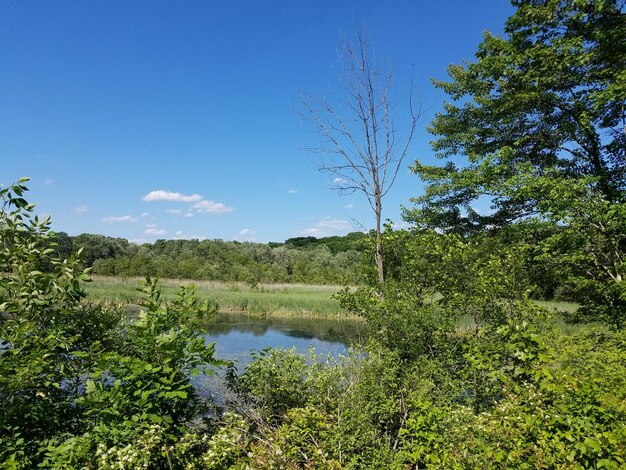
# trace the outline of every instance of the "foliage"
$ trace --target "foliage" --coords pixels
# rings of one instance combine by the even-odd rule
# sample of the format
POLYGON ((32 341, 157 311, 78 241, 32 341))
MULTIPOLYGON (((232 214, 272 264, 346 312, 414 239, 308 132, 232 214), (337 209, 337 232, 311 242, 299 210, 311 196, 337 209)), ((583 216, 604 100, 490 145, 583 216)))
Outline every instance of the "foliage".
POLYGON ((542 220, 535 218, 530 218, 503 227, 496 232, 491 232, 487 238, 496 239, 499 244, 509 247, 516 254, 521 268, 526 274, 531 291, 530 296, 534 299, 556 299, 565 300, 570 299, 567 295, 566 274, 561 261, 555 253, 556 251, 565 252, 563 245, 558 247, 550 240, 555 240, 565 231, 564 227, 547 220, 542 220))
POLYGON ((314 408, 293 408, 286 414, 284 422, 274 431, 270 440, 264 442, 259 440, 251 447, 251 468, 301 468, 312 469, 316 468, 333 469, 341 469, 341 465, 334 459, 330 457, 324 446, 334 431, 327 418, 314 408))
POLYGON ((322 245, 328 247, 333 255, 341 252, 352 251, 350 250, 358 251, 362 248, 362 244, 367 236, 364 232, 351 232, 344 236, 332 236, 319 238, 311 236, 290 238, 285 240, 284 244, 291 247, 313 249, 322 245))
POLYGON ((550 257, 558 260, 560 264, 555 274, 573 293, 582 306, 578 313, 580 319, 603 321, 615 327, 620 328, 626 325, 626 201, 619 203, 612 203, 594 194, 586 194, 584 188, 571 184, 566 188, 555 183, 552 191, 560 193, 554 196, 553 220, 556 224, 567 223, 567 229, 557 231, 543 243, 546 254, 537 259, 541 262, 550 257), (560 205, 566 209, 555 207, 560 205))
POLYGON ((518 8, 505 25, 505 37, 497 37, 487 32, 476 54, 476 62, 449 68, 451 82, 435 82, 459 104, 447 103, 444 113, 438 114, 431 125, 431 131, 438 137, 432 145, 442 159, 464 154, 470 160, 467 166, 450 163, 443 167, 430 167, 416 163, 413 168, 429 185, 424 199, 426 213, 438 226, 449 227, 453 222, 499 224, 540 210, 537 206, 550 194, 531 194, 524 185, 518 184, 517 175, 527 175, 538 181, 557 178, 564 183, 591 177, 587 182, 589 190, 611 203, 623 201, 626 136, 623 131, 625 90, 624 86, 626 22, 618 0, 590 1, 513 1, 518 8), (481 217, 470 205, 471 201, 483 194, 492 196, 495 213, 481 217), (463 207, 467 214, 463 217, 458 207, 463 207))
POLYGON ((284 244, 274 243, 266 244, 260 243, 214 240, 158 240, 152 244, 135 245, 123 239, 84 234, 72 238, 74 246, 83 248, 83 253, 87 254, 86 263, 97 274, 112 276, 144 276, 148 275, 167 278, 245 282, 253 286, 261 283, 276 282, 329 284, 338 283, 356 283, 360 281, 360 266, 363 262, 362 247, 365 235, 358 232, 341 237, 327 237, 323 238, 307 237, 289 239, 284 244))
POLYGON ((381 344, 400 352, 403 359, 416 359, 426 354, 432 356, 441 353, 439 348, 457 347, 448 343, 449 334, 462 324, 477 331, 487 325, 498 326, 527 315, 538 316, 539 310, 529 298, 532 285, 522 259, 513 247, 502 244, 499 239, 476 236, 467 240, 456 234, 439 234, 433 231, 394 231, 388 226, 383 238, 383 248, 387 261, 387 280, 381 294, 378 289, 360 288, 355 291, 345 289, 337 295, 344 309, 365 317, 381 344))
POLYGON ((79 271, 76 256, 63 260, 53 257, 54 244, 51 240, 49 218, 40 219, 32 214, 35 205, 28 203, 23 197, 28 179, 23 177, 18 183, 0 190, 2 205, 0 212, 0 272, 4 273, 0 281, 0 292, 2 296, 0 310, 8 313, 14 318, 26 318, 43 322, 53 322, 56 318, 56 314, 76 305, 84 294, 79 282, 87 280, 87 271, 79 271))
POLYGON ((2 349, 0 356, 0 462, 11 468, 31 468, 39 465, 56 468, 73 468, 85 466, 108 467, 106 462, 114 454, 129 467, 163 466, 171 457, 165 449, 185 434, 189 422, 200 415, 205 408, 191 385, 191 376, 198 373, 212 373, 212 368, 223 364, 214 358, 214 344, 206 345, 197 327, 215 311, 197 302, 192 288, 182 288, 177 300, 163 306, 156 282, 148 278, 144 290, 146 308, 135 321, 129 321, 119 306, 80 303, 84 295, 80 281, 88 279, 86 271, 80 269, 80 255, 62 261, 54 255, 54 235, 49 230, 49 219, 40 220, 32 214, 34 206, 24 201, 25 179, 0 191, 2 200, 0 265, 3 273, 0 283, 0 309, 4 311, 0 326, 2 349))
POLYGON ((455 333, 461 346, 447 356, 404 361, 393 350, 370 348, 368 356, 346 358, 335 362, 307 362, 288 351, 259 355, 240 379, 251 386, 238 391, 256 398, 240 408, 248 429, 245 438, 239 438, 239 450, 254 468, 619 468, 626 463, 626 394, 623 382, 626 360, 623 333, 568 337, 545 326, 538 328, 526 322, 511 321, 496 328, 486 327, 477 335, 472 332, 455 333), (299 398, 285 409, 275 406, 284 403, 282 398, 263 385, 271 370, 273 385, 280 385, 280 378, 288 377, 299 398), (273 364, 269 357, 273 354, 281 358, 273 364), (451 375, 445 365, 457 367, 451 375), (325 395, 323 405, 317 400, 320 394, 325 395), (599 365, 605 356, 610 364, 599 365), (253 403, 264 403, 259 409, 253 403))
POLYGON ((93 266, 94 262, 99 259, 117 259, 127 254, 130 250, 130 244, 126 239, 120 238, 114 238, 101 235, 89 234, 84 233, 71 238, 72 245, 77 248, 83 248, 83 259, 87 266, 93 266))
MULTIPOLYGON (((45 224, 30 223, 32 207, 20 204, 13 189, 5 192, 2 232, 5 248, 0 259, 6 268, 0 292, 6 315, 2 317, 0 367, 0 461, 5 468, 194 468, 198 469, 295 468, 620 468, 626 464, 626 340, 624 331, 567 335, 552 327, 551 318, 527 299, 533 287, 526 269, 528 257, 520 255, 513 240, 528 240, 526 231, 501 232, 507 236, 440 234, 433 231, 385 231, 384 240, 388 274, 384 290, 345 290, 340 296, 344 305, 366 317, 375 334, 366 349, 339 358, 303 357, 290 350, 260 350, 241 375, 231 368, 228 381, 235 394, 226 414, 206 417, 207 407, 191 383, 191 377, 222 364, 197 332, 214 312, 214 306, 198 300, 194 287, 183 287, 172 301, 164 301, 156 280, 149 278, 141 289, 143 312, 130 321, 117 306, 84 302, 81 284, 72 280, 84 277, 79 258, 62 263, 50 250, 52 235, 45 224), (36 271, 40 261, 52 269, 36 271)), ((562 231, 546 230, 544 240, 562 236, 562 231)))
POLYGON ((323 363, 299 357, 289 351, 266 351, 258 355, 244 373, 232 382, 240 400, 233 405, 251 426, 245 446, 249 461, 259 468, 456 468, 621 468, 626 462, 626 402, 624 333, 577 333, 572 337, 554 328, 553 318, 528 298, 539 275, 527 271, 531 258, 545 256, 544 252, 528 246, 528 239, 538 234, 544 240, 563 235, 561 231, 531 222, 498 233, 465 237, 428 231, 395 231, 388 228, 383 239, 388 271, 384 289, 346 289, 338 295, 344 307, 365 317, 374 333, 366 354, 323 363))
POLYGON ((234 370, 230 371, 231 387, 241 394, 253 397, 256 406, 265 409, 268 416, 279 416, 291 408, 300 407, 305 404, 304 376, 306 363, 305 357, 294 353, 294 350, 272 349, 266 349, 260 351, 252 352, 253 362, 246 367, 246 373, 240 377, 236 375, 234 370))
POLYGON ((142 247, 88 237, 84 240, 112 253, 94 262, 95 269, 125 272, 189 273, 210 278, 223 269, 228 280, 243 279, 257 292, 264 279, 370 279, 370 286, 343 290, 337 297, 345 308, 366 318, 373 335, 365 350, 337 358, 303 357, 288 349, 255 352, 252 363, 239 375, 233 366, 227 373, 233 400, 224 403, 228 413, 208 415, 209 406, 192 385, 192 377, 223 365, 198 333, 216 309, 199 301, 193 287, 183 287, 173 301, 164 301, 157 282, 148 277, 143 287, 142 311, 136 319, 127 318, 119 306, 86 302, 82 282, 90 274, 81 267, 81 251, 63 261, 59 257, 70 245, 56 246, 48 219, 39 220, 24 198, 25 180, 1 190, 0 238, 0 465, 7 468, 348 468, 598 468, 617 469, 626 466, 626 356, 624 258, 626 237, 624 133, 617 127, 623 117, 624 6, 615 1, 514 0, 517 11, 506 24, 506 39, 486 35, 475 64, 451 68, 452 82, 440 85, 456 100, 471 99, 459 106, 451 104, 432 123, 441 157, 466 156, 467 165, 415 168, 429 184, 421 209, 409 216, 419 224, 411 231, 386 229, 378 247, 385 257, 384 285, 369 272, 351 273, 364 258, 339 239, 317 245, 313 240, 295 239, 285 245, 163 240, 142 247), (529 299, 546 286, 571 290, 584 303, 576 314, 605 322, 615 328, 568 333, 556 327, 552 317, 529 299), (480 215, 469 205, 482 194, 492 198, 495 213, 480 215))
POLYGON ((430 130, 436 137, 433 146, 439 157, 451 160, 443 166, 429 166, 416 162, 412 168, 427 184, 425 195, 416 200, 421 207, 407 213, 407 218, 421 225, 466 234, 493 229, 534 216, 552 223, 555 233, 544 242, 545 257, 538 254, 537 260, 556 259, 560 283, 567 287, 583 305, 579 316, 604 320, 616 327, 623 327, 626 312, 624 290, 626 239, 626 141, 625 122, 626 18, 621 0, 581 1, 547 0, 536 2, 517 0, 512 3, 518 8, 505 24, 505 37, 497 37, 486 33, 473 63, 450 67, 450 82, 436 82, 453 100, 432 122, 430 130), (490 200, 492 212, 480 214, 474 206, 490 200))

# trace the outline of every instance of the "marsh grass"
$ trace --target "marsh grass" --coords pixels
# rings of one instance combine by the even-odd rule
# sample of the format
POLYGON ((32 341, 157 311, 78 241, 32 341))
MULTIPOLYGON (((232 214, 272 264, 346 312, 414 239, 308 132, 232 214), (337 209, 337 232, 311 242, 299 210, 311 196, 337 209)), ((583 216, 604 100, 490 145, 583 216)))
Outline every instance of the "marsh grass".
POLYGON ((537 300, 536 303, 540 306, 550 310, 553 310, 559 313, 564 313, 568 314, 573 313, 579 308, 578 304, 572 302, 558 301, 541 301, 537 300))
POLYGON ((537 304, 546 309, 554 311, 553 325, 557 331, 567 335, 587 334, 600 333, 605 333, 610 330, 607 325, 599 322, 573 323, 566 321, 567 317, 576 312, 579 307, 577 303, 561 301, 536 301, 537 304))
MULTIPOLYGON (((164 279, 160 281, 163 297, 167 300, 173 299, 180 285, 196 285, 199 299, 217 302, 221 310, 229 310, 269 315, 328 316, 345 316, 337 300, 332 298, 333 294, 340 290, 340 286, 292 284, 260 284, 253 286, 243 283, 228 283, 212 281, 199 281, 164 279)), ((143 281, 143 278, 126 278, 93 276, 93 281, 85 285, 90 300, 105 300, 129 304, 136 304, 142 296, 138 289, 143 281)))
MULTIPOLYGON (((201 281, 170 279, 162 279, 160 283, 164 298, 168 300, 173 299, 180 285, 196 285, 199 299, 217 302, 220 310, 243 312, 258 315, 310 316, 312 317, 327 316, 343 317, 348 316, 341 309, 338 301, 331 297, 343 287, 339 286, 296 284, 260 284, 253 286, 242 282, 232 283, 213 281, 201 281)), ((142 296, 138 289, 143 282, 143 278, 130 278, 99 276, 93 276, 93 281, 85 285, 90 299, 112 301, 135 306, 142 296)), ((573 313, 579 307, 576 303, 557 301, 536 301, 540 306, 556 311, 555 321, 557 328, 565 332, 573 333, 582 329, 586 331, 597 327, 593 325, 571 325, 566 323, 560 314, 573 313)), ((463 329, 474 328, 474 322, 469 318, 461 318, 459 327, 463 329)), ((603 326, 597 325, 598 330, 603 326)))

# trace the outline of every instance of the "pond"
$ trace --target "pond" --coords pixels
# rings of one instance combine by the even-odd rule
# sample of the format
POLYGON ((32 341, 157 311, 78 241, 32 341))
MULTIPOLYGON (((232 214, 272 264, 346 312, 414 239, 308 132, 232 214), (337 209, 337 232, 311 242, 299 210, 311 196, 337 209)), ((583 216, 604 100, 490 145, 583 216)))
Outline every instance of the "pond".
MULTIPOLYGON (((241 313, 218 312, 214 321, 207 326, 204 336, 207 342, 215 342, 216 357, 223 360, 234 361, 238 372, 243 372, 252 359, 250 352, 269 348, 295 348, 297 353, 308 354, 312 346, 317 354, 325 357, 329 354, 335 356, 347 354, 349 346, 364 340, 367 331, 365 322, 353 319, 339 318, 266 317, 241 313)), ((218 403, 227 398, 228 394, 224 380, 225 369, 221 369, 216 375, 207 377, 199 376, 193 380, 195 386, 203 396, 210 397, 218 403)))
POLYGON ((221 359, 237 361, 237 369, 242 370, 251 360, 250 351, 268 348, 295 348, 297 352, 307 354, 312 346, 318 354, 345 355, 349 346, 362 340, 366 333, 366 323, 356 319, 337 318, 266 317, 241 313, 233 313, 219 312, 213 322, 209 324, 204 335, 207 342, 216 342, 216 355, 221 359))

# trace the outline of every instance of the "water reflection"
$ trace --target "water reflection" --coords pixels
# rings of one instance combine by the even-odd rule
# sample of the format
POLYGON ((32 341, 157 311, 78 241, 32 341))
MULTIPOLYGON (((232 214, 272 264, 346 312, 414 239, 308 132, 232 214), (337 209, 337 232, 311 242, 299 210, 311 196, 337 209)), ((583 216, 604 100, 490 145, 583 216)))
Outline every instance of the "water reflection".
POLYGON ((205 337, 207 341, 215 341, 217 355, 224 359, 238 361, 239 370, 249 362, 249 354, 251 350, 259 350, 269 347, 295 348, 299 353, 307 353, 310 347, 314 347, 318 354, 330 354, 334 355, 345 354, 350 345, 361 341, 366 333, 366 326, 364 322, 355 320, 328 318, 301 318, 297 317, 275 318, 268 318, 236 313, 225 313, 219 312, 214 322, 207 326, 205 337))
MULTIPOLYGON (((204 335, 206 342, 215 342, 216 356, 221 359, 234 361, 237 370, 241 373, 251 361, 250 351, 268 348, 294 348, 298 353, 308 354, 311 347, 323 359, 329 355, 333 356, 346 355, 349 347, 363 340, 366 334, 366 326, 363 321, 326 318, 267 318, 239 313, 225 313, 219 312, 212 323, 208 324, 204 335)), ((228 400, 229 392, 225 384, 224 377, 225 370, 221 369, 216 375, 208 377, 198 376, 192 381, 202 396, 209 397, 216 403, 221 404, 228 400)))

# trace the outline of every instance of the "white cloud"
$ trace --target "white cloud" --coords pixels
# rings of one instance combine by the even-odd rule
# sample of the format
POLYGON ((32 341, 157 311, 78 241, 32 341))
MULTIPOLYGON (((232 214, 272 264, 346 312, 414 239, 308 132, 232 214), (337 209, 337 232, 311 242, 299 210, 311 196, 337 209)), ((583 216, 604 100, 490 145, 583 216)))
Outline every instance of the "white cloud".
POLYGON ((202 241, 207 239, 208 238, 204 236, 194 235, 188 235, 181 231, 176 231, 174 236, 173 239, 176 240, 197 240, 202 241))
POLYGON ((75 212, 79 214, 82 214, 88 211, 89 207, 87 205, 83 205, 75 208, 74 211, 75 212))
POLYGON ((148 212, 143 212, 141 215, 141 217, 145 217, 144 218, 149 216, 151 214, 148 212))
POLYGON ((243 241, 252 242, 256 242, 256 238, 252 236, 257 232, 255 230, 248 228, 244 228, 239 231, 239 235, 236 240, 243 241))
MULTIPOLYGON (((194 213, 192 208, 187 208, 186 210, 180 209, 166 209, 165 212, 171 214, 175 215, 190 218, 188 217, 193 217, 194 213)), ((205 201, 200 201, 203 202, 205 201)))
POLYGON ((234 208, 226 205, 222 203, 216 202, 209 200, 202 200, 192 205, 192 206, 197 212, 202 213, 214 213, 212 214, 228 213, 234 211, 234 208))
POLYGON ((162 190, 156 190, 149 193, 142 198, 143 200, 148 202, 159 201, 191 202, 201 201, 203 198, 200 194, 185 195, 177 192, 173 192, 162 190))
POLYGON ((52 185, 54 183, 53 179, 49 178, 44 181, 44 183, 47 185, 52 185))
POLYGON ((352 228, 351 223, 347 220, 324 218, 315 225, 306 229, 301 232, 303 235, 316 236, 316 237, 323 236, 327 236, 342 233, 347 233, 352 228))
POLYGON ((135 239, 128 239, 129 243, 131 243, 139 245, 146 243, 149 243, 149 240, 142 238, 137 238, 135 239))
POLYGON ((346 220, 339 220, 326 218, 319 222, 319 226, 322 228, 326 228, 336 230, 350 230, 351 226, 350 222, 346 220))
POLYGON ((333 183, 337 184, 341 184, 346 182, 347 181, 343 178, 338 177, 333 180, 333 183))
POLYGON ((129 215, 126 215, 122 216, 112 216, 104 217, 101 222, 110 223, 131 222, 135 222, 136 220, 135 218, 129 215))
POLYGON ((166 230, 160 229, 153 227, 149 227, 151 228, 147 228, 144 232, 144 234, 149 235, 164 235, 168 232, 166 230))
POLYGON ((298 193, 298 190, 296 189, 289 189, 287 192, 290 194, 294 194, 298 193))
POLYGON ((345 208, 346 209, 351 209, 355 206, 354 205, 353 203, 350 203, 346 205, 345 208))
POLYGON ((210 200, 206 200, 199 194, 186 195, 176 192, 172 192, 160 190, 148 192, 142 199, 147 202, 158 201, 168 201, 192 203, 190 207, 185 210, 181 209, 166 209, 165 212, 186 217, 192 217, 194 211, 197 213, 204 213, 219 214, 232 212, 235 209, 222 203, 210 200))
POLYGON ((157 227, 157 224, 155 223, 149 223, 151 224, 146 224, 146 227, 149 228, 153 228, 157 227))
POLYGON ((311 227, 306 229, 305 229, 300 233, 303 235, 312 236, 316 236, 316 237, 325 235, 322 229, 317 227, 311 227))

